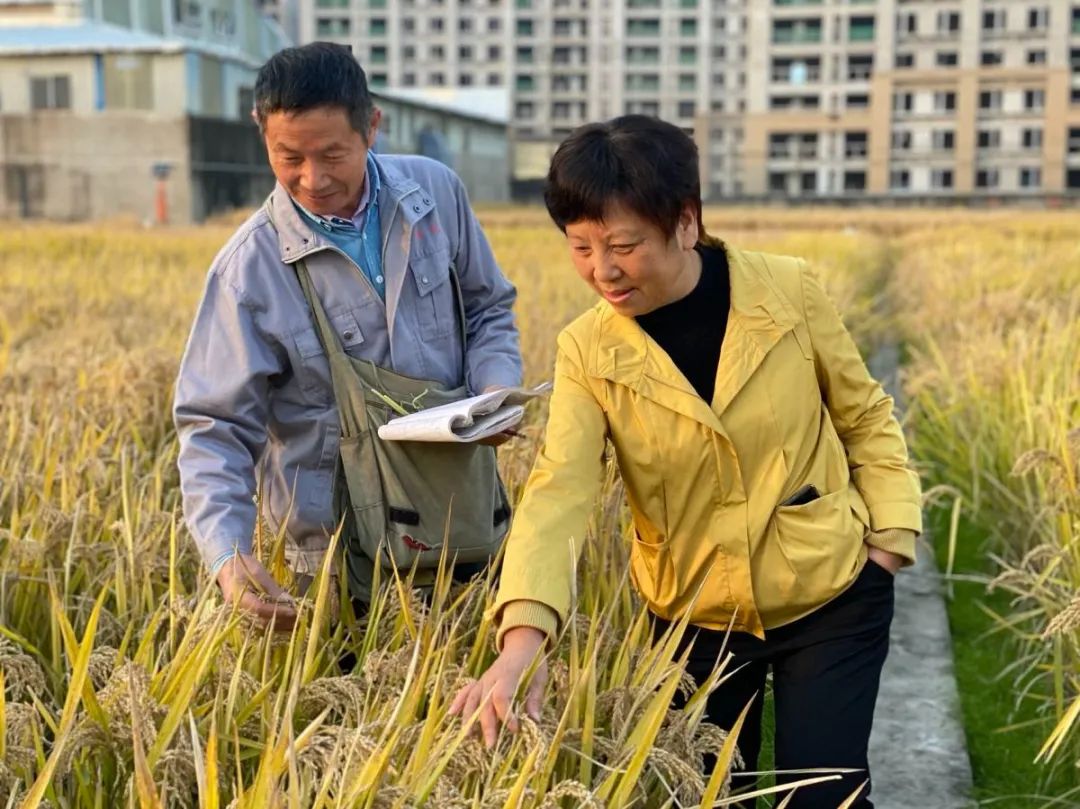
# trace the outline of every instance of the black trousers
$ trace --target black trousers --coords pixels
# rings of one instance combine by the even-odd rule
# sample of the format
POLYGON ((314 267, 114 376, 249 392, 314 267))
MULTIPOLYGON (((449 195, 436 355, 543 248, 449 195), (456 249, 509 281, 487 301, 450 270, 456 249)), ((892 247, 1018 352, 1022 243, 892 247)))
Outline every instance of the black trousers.
MULTIPOLYGON (((738 671, 716 689, 707 702, 707 720, 729 729, 748 702, 754 700, 737 742, 748 772, 757 770, 761 741, 762 709, 767 670, 772 669, 775 719, 775 770, 789 770, 830 767, 857 769, 839 780, 797 789, 788 809, 834 809, 869 778, 867 751, 881 672, 887 653, 894 604, 893 575, 869 559, 853 584, 840 595, 811 614, 786 626, 766 631, 764 641, 748 633, 730 633, 726 650, 734 655, 726 671, 738 671)), ((688 671, 699 683, 710 674, 721 652, 725 633, 689 626, 681 649, 692 643, 688 671)), ((733 773, 733 789, 746 792, 755 786, 755 777, 733 773)), ((857 809, 872 809, 869 781, 853 806, 857 809)), ((777 783, 788 783, 815 775, 777 775, 777 783)), ((654 624, 656 635, 666 629, 669 623, 656 617, 654 624)), ((751 799, 736 805, 749 809, 756 803, 751 799)))

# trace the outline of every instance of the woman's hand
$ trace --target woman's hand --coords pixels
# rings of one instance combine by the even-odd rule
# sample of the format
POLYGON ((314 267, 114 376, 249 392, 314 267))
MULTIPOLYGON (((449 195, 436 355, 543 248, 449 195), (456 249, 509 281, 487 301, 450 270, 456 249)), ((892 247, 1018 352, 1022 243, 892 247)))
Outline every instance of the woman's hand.
POLYGON ((251 614, 261 623, 279 631, 290 631, 294 626, 297 616, 294 599, 283 589, 260 562, 251 554, 237 554, 226 562, 216 576, 226 602, 238 601, 241 609, 251 614))
POLYGON ((904 558, 891 552, 883 550, 872 545, 868 545, 868 558, 895 576, 905 562, 904 558))
MULTIPOLYGON (((470 721, 479 708, 478 718, 484 742, 489 749, 496 744, 500 721, 512 732, 517 732, 519 724, 513 710, 512 701, 526 673, 535 660, 541 655, 547 639, 544 633, 532 627, 522 626, 510 629, 504 634, 502 652, 480 679, 464 687, 459 691, 450 707, 449 714, 461 716, 464 721, 470 721)), ((541 658, 525 693, 525 711, 535 722, 539 720, 543 693, 547 678, 547 662, 541 658)))

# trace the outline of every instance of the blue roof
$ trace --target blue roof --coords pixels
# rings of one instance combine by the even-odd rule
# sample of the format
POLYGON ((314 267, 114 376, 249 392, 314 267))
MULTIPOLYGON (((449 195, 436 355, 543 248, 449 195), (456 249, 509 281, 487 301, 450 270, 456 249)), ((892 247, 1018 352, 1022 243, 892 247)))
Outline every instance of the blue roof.
POLYGON ((158 35, 93 21, 82 21, 73 24, 31 25, 0 25, 0 55, 29 55, 120 52, 177 52, 192 51, 208 54, 258 67, 259 62, 239 49, 225 45, 200 41, 181 37, 166 38, 158 35))
POLYGON ((151 34, 102 23, 84 21, 75 24, 31 25, 16 25, 0 26, 0 53, 44 53, 150 50, 180 50, 186 47, 184 43, 173 41, 151 34))

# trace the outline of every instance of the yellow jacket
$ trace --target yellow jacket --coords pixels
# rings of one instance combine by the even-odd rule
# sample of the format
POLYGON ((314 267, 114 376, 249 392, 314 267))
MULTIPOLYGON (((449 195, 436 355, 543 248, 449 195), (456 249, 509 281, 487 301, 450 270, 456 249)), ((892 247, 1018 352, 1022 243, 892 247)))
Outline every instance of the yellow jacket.
POLYGON ((612 443, 634 521, 631 578, 652 611, 669 620, 691 610, 690 622, 707 628, 762 633, 809 614, 848 587, 866 562, 866 541, 914 561, 916 534, 922 529, 919 478, 908 467, 905 443, 889 397, 871 376, 834 306, 802 260, 726 248, 730 272, 731 306, 711 405, 702 399, 665 353, 632 319, 619 315, 603 300, 560 333, 545 444, 536 460, 508 538, 495 612, 502 633, 512 626, 531 625, 553 634, 570 609, 575 555, 581 551, 587 520, 600 489, 605 441, 612 443), (778 506, 806 483, 813 483, 823 496, 803 506, 778 506))

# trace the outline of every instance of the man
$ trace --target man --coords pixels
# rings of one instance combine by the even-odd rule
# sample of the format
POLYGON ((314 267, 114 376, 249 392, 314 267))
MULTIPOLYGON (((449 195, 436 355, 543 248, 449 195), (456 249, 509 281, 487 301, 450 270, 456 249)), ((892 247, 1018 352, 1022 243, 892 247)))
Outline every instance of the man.
POLYGON ((298 577, 316 573, 338 520, 333 508, 340 427, 325 353, 294 268, 301 258, 310 271, 315 291, 347 353, 402 374, 434 380, 450 388, 464 383, 471 393, 521 384, 521 363, 512 309, 516 291, 503 275, 470 208, 462 182, 447 167, 423 157, 374 154, 371 149, 382 116, 370 97, 363 71, 346 48, 324 42, 280 51, 262 67, 255 83, 255 113, 277 183, 265 207, 243 224, 213 261, 179 373, 174 412, 180 443, 179 466, 186 519, 204 561, 228 598, 278 628, 290 628, 296 616, 287 595, 251 553, 257 510, 254 493, 261 490, 262 516, 274 530, 284 526, 288 561, 298 577), (465 316, 466 343, 463 356, 452 272, 458 279, 465 316))

